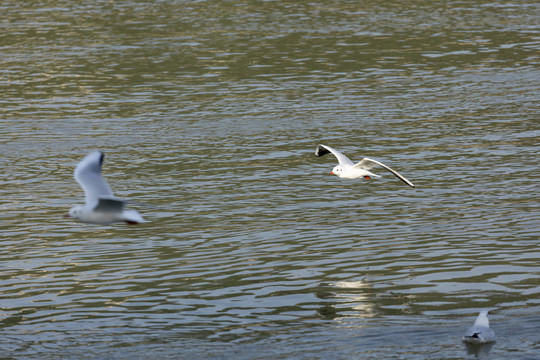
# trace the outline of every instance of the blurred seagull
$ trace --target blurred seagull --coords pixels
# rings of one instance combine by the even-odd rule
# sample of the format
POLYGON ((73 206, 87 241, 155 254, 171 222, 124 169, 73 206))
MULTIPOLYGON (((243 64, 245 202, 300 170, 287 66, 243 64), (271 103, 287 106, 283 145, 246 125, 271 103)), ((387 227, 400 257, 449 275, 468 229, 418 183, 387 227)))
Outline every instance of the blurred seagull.
POLYGON ((467 343, 479 344, 493 342, 495 341, 495 335, 493 331, 489 327, 488 310, 481 310, 473 326, 469 327, 462 338, 462 342, 463 341, 467 343))
POLYGON ((124 210, 125 201, 114 197, 110 188, 105 180, 101 175, 101 171, 104 155, 101 151, 93 151, 80 161, 76 167, 74 173, 75 180, 80 184, 85 194, 85 205, 74 205, 64 217, 71 217, 86 223, 104 224, 108 224, 116 222, 125 222, 129 224, 135 224, 145 222, 141 215, 136 210, 124 210))
POLYGON ((414 188, 416 186, 403 176, 389 167, 375 160, 368 158, 363 158, 359 163, 355 164, 347 157, 337 150, 325 145, 319 144, 316 149, 315 154, 319 157, 331 153, 337 158, 339 165, 335 166, 330 174, 330 175, 334 174, 341 178, 354 179, 362 177, 366 179, 370 179, 374 177, 381 177, 369 171, 376 166, 380 166, 389 171, 399 179, 408 185, 414 188))

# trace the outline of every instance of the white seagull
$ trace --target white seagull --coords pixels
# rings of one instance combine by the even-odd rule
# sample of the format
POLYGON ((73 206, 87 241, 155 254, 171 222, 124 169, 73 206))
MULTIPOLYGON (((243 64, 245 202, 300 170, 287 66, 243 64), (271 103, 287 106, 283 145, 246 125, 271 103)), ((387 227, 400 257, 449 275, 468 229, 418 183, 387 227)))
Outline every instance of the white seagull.
POLYGON ((462 338, 462 342, 463 341, 467 343, 479 344, 493 342, 495 341, 495 335, 493 331, 489 326, 488 311, 486 310, 481 310, 473 326, 469 327, 462 338))
POLYGON ((74 205, 65 216, 74 218, 83 222, 99 224, 108 224, 116 222, 125 222, 129 224, 135 224, 145 222, 141 215, 135 210, 124 210, 126 201, 114 197, 110 188, 105 180, 101 175, 101 171, 104 155, 101 151, 93 151, 80 161, 76 167, 74 173, 75 180, 80 184, 85 194, 85 205, 74 205))
POLYGON ((408 185, 414 188, 416 186, 403 176, 394 170, 378 161, 368 158, 363 158, 359 163, 355 164, 346 156, 337 150, 325 145, 319 144, 316 149, 315 154, 319 157, 331 153, 337 158, 339 165, 335 166, 330 174, 330 175, 334 174, 341 178, 354 179, 362 177, 366 179, 370 179, 374 177, 381 177, 369 171, 376 166, 380 166, 389 171, 399 179, 408 185))

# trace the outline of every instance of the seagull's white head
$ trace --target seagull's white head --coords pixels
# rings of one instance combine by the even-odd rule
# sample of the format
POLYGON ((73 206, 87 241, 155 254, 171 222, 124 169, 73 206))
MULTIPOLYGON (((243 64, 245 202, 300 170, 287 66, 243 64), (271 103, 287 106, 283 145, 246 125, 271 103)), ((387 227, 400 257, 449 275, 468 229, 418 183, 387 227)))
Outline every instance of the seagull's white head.
POLYGON ((80 219, 82 215, 83 211, 83 206, 81 205, 76 205, 72 207, 66 215, 65 213, 65 217, 69 217, 77 219, 80 219))
POLYGON ((341 177, 341 173, 342 174, 344 169, 343 168, 341 165, 338 165, 333 168, 332 172, 330 172, 330 175, 338 175, 336 176, 341 177))
POLYGON ((476 320, 474 325, 478 326, 482 326, 489 327, 489 322, 488 311, 486 310, 481 310, 476 320))

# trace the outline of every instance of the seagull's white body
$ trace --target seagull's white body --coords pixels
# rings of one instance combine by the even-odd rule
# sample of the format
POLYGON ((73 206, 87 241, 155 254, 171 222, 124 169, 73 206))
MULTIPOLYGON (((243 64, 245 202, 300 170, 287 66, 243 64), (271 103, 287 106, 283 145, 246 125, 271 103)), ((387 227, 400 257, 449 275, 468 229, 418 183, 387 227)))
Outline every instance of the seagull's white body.
POLYGON ((495 341, 495 335, 493 331, 489 326, 488 311, 486 310, 481 310, 473 326, 467 329, 467 330, 461 340, 468 343, 473 343, 477 344, 493 342, 495 341))
POLYGON ((330 174, 334 174, 341 178, 352 179, 363 178, 370 179, 374 177, 381 177, 369 171, 376 166, 380 166, 390 172, 399 179, 411 187, 415 187, 415 185, 403 176, 394 170, 378 161, 368 158, 364 158, 359 162, 355 164, 346 156, 337 150, 325 145, 319 144, 316 149, 315 154, 320 157, 331 152, 337 159, 340 165, 335 166, 330 174))
POLYGON ((87 223, 104 224, 108 224, 116 222, 125 222, 130 224, 134 224, 144 222, 142 217, 136 210, 124 210, 125 201, 114 197, 110 188, 101 174, 101 169, 104 157, 102 151, 93 151, 77 164, 74 173, 74 177, 84 191, 85 195, 85 205, 76 205, 72 207, 66 217, 71 217, 87 223))

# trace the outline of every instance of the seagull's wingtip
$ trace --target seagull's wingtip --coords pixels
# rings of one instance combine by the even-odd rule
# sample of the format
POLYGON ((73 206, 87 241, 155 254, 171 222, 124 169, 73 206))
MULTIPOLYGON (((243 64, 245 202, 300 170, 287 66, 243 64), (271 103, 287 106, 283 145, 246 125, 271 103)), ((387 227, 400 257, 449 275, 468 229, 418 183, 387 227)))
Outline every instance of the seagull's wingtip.
POLYGON ((327 154, 330 153, 330 152, 325 145, 322 144, 318 144, 315 151, 315 155, 318 157, 322 157, 322 156, 327 154))

